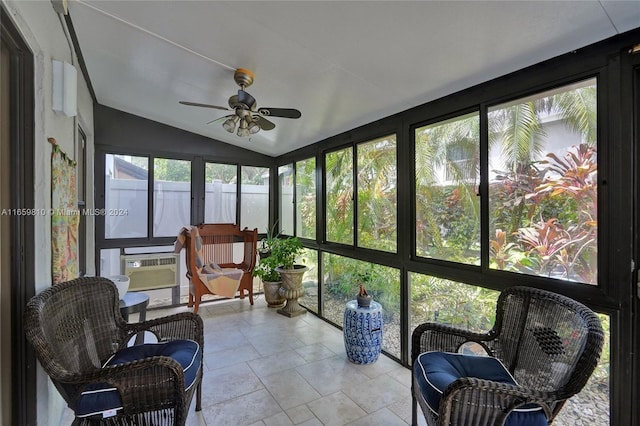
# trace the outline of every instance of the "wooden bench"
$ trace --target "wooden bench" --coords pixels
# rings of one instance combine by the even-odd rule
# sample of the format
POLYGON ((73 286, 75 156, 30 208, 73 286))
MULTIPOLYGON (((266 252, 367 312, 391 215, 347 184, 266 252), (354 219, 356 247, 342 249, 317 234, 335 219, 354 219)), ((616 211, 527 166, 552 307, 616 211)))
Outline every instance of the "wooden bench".
MULTIPOLYGON (((237 224, 202 224, 197 227, 202 246, 202 261, 205 265, 215 263, 221 268, 239 268, 243 273, 238 290, 240 299, 245 298, 245 291, 248 292, 250 302, 253 306, 253 271, 256 262, 258 233, 256 229, 250 230, 246 228, 241 231, 237 224), (234 263, 234 247, 235 243, 243 243, 243 260, 239 263, 234 263)), ((213 294, 197 272, 198 268, 196 264, 197 258, 196 249, 197 241, 192 237, 191 233, 187 233, 185 242, 187 271, 187 277, 190 281, 189 298, 188 307, 194 307, 194 313, 197 313, 202 295, 213 294)))

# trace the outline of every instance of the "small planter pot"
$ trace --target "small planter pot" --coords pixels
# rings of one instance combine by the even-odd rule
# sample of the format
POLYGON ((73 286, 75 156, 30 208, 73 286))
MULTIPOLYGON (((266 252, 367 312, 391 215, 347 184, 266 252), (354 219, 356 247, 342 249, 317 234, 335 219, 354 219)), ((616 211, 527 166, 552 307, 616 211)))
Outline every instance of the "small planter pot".
POLYGON ((279 291, 283 281, 271 282, 267 281, 263 281, 265 299, 268 304, 268 308, 279 308, 283 307, 286 300, 283 296, 280 295, 279 291))
POLYGON ((359 307, 369 307, 371 304, 373 297, 370 295, 366 295, 362 296, 358 295, 357 298, 357 303, 359 307))

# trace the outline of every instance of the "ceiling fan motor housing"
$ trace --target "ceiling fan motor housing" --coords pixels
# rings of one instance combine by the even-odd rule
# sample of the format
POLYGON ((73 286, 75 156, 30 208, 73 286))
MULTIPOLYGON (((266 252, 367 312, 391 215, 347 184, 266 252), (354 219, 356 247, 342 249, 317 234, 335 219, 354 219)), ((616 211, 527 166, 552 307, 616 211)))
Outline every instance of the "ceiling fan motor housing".
POLYGON ((243 68, 238 68, 234 74, 234 81, 240 86, 244 88, 251 86, 254 80, 254 76, 253 72, 243 68))
POLYGON ((252 110, 256 107, 256 102, 255 98, 248 93, 243 90, 239 90, 237 95, 234 95, 229 98, 229 104, 230 108, 235 109, 243 109, 252 110))

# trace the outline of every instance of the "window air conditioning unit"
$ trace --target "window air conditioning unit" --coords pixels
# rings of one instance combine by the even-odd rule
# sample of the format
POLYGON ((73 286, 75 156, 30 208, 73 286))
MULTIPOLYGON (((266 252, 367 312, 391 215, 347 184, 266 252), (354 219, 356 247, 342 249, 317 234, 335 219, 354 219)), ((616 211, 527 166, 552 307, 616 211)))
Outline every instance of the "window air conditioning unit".
POLYGON ((154 253, 151 254, 121 255, 121 267, 122 273, 130 278, 130 284, 129 291, 135 291, 166 288, 173 287, 179 285, 179 254, 167 253, 154 253))

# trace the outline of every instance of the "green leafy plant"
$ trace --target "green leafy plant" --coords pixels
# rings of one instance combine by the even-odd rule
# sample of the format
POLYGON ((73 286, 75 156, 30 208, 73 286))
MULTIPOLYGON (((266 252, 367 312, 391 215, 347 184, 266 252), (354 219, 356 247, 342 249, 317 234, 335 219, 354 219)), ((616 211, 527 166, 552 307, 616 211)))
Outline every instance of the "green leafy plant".
POLYGON ((276 282, 281 281, 280 274, 274 269, 278 266, 277 259, 273 256, 269 256, 261 259, 254 269, 253 275, 260 278, 264 282, 276 282))
POLYGON ((278 221, 276 220, 271 228, 269 228, 266 234, 266 237, 261 240, 258 250, 260 254, 261 259, 269 256, 271 252, 273 246, 275 242, 279 236, 279 232, 276 232, 278 221))
POLYGON ((274 257, 273 261, 284 269, 294 269, 294 264, 298 256, 302 253, 303 247, 301 241, 296 237, 289 237, 285 239, 280 239, 278 238, 274 239, 271 249, 271 255, 269 258, 274 257))

